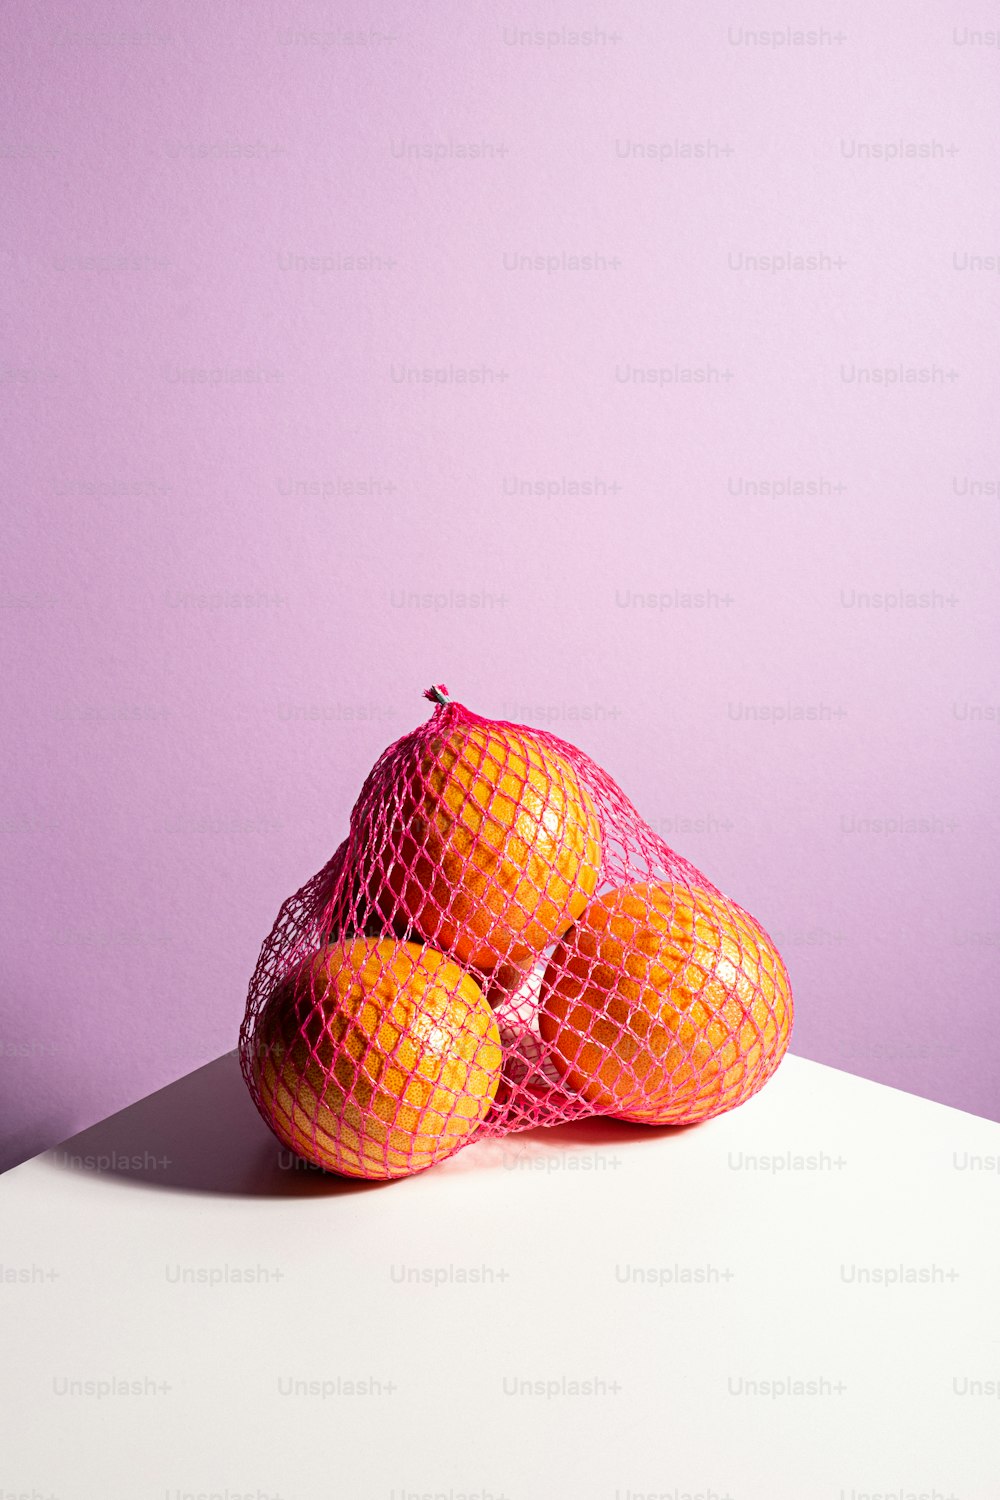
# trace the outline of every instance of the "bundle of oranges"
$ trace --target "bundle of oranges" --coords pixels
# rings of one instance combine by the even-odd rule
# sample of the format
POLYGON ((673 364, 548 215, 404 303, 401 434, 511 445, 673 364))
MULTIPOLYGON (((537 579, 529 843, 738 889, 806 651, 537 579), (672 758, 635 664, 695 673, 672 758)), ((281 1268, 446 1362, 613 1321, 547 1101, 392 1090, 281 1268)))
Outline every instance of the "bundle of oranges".
POLYGON ((360 1178, 407 1176, 449 1156, 478 1133, 491 1134, 598 1113, 653 1125, 691 1123, 725 1111, 749 1098, 775 1070, 788 1045, 793 1002, 784 964, 760 926, 657 839, 611 779, 573 746, 526 727, 481 719, 450 700, 442 686, 426 694, 438 705, 430 722, 390 747, 373 767, 354 808, 349 836, 328 866, 284 906, 255 972, 241 1035, 242 1069, 260 1112, 286 1146, 322 1168, 360 1178))

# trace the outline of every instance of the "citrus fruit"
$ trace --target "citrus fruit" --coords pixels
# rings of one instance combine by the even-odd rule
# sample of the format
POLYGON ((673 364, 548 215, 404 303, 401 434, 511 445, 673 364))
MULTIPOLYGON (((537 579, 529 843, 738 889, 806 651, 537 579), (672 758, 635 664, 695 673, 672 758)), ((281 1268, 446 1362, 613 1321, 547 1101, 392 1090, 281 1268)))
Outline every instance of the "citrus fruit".
POLYGON ((554 951, 544 974, 540 996, 539 1030, 565 1080, 601 1112, 650 1124, 688 1123, 722 1113, 749 1098, 773 1072, 788 1046, 793 1003, 786 970, 772 942, 754 920, 726 898, 676 882, 632 884, 610 891, 591 903, 554 951))
POLYGON ((502 1059, 498 1025, 476 982, 440 953, 413 943, 355 936, 341 940, 312 957, 271 993, 258 1018, 253 1039, 252 1068, 261 1110, 279 1138, 294 1152, 319 1166, 348 1176, 383 1179, 407 1176, 448 1156, 470 1140, 491 1106, 499 1082, 502 1059))
POLYGON ((523 729, 458 722, 414 743, 412 760, 388 815, 388 825, 367 856, 366 881, 388 922, 403 924, 466 967, 488 972, 501 963, 519 965, 537 954, 571 925, 596 890, 601 857, 600 830, 592 798, 566 760, 523 729))

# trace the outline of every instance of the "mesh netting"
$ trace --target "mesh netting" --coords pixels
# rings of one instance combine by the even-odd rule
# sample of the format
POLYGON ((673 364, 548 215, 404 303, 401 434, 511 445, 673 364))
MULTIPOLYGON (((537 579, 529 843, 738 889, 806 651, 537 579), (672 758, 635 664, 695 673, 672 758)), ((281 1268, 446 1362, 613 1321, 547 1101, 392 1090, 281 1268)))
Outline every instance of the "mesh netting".
POLYGON ((742 1103, 764 1085, 788 1047, 793 1002, 784 963, 760 925, 652 832, 613 780, 580 750, 543 731, 480 717, 448 698, 443 686, 425 695, 437 704, 429 721, 388 748, 370 772, 352 812, 349 835, 325 867, 284 904, 257 961, 240 1036, 241 1069, 262 1116, 287 1148, 328 1171, 369 1178, 403 1177, 442 1160, 471 1140, 603 1114, 654 1125, 702 1121, 742 1103))

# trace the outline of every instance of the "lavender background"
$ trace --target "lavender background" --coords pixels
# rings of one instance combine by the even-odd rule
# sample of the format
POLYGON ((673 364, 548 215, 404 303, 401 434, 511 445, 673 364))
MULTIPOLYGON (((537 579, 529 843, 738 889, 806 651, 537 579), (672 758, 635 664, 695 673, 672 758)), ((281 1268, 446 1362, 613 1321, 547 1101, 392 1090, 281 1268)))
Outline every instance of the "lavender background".
POLYGON ((797 991, 797 1052, 997 1119, 1000 1030, 993 1024, 997 943, 995 559, 1000 459, 996 434, 999 150, 997 12, 986 4, 802 7, 633 3, 588 7, 436 0, 433 6, 7 0, 0 10, 4 84, 0 130, 4 661, 2 1164, 13 1163, 232 1047, 255 954, 281 900, 329 856, 375 754, 424 715, 421 689, 441 679, 476 711, 530 721, 577 741, 607 766, 661 833, 761 918, 784 949, 797 991))

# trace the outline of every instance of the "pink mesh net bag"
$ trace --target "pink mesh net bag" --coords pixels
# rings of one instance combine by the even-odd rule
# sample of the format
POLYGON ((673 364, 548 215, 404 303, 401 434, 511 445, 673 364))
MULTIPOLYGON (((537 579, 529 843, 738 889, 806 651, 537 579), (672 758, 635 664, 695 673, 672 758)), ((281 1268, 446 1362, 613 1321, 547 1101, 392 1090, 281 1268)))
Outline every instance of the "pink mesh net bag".
POLYGON ((614 781, 581 751, 548 733, 478 716, 450 699, 443 685, 425 694, 436 705, 430 720, 386 749, 370 773, 353 808, 348 836, 325 867, 284 904, 257 961, 240 1035, 241 1068, 256 1105, 278 1138, 294 1152, 324 1169, 359 1178, 399 1178, 431 1166, 475 1139, 602 1114, 653 1125, 688 1125, 744 1103, 769 1079, 789 1046, 793 1000, 784 963, 760 925, 654 834, 614 781))

